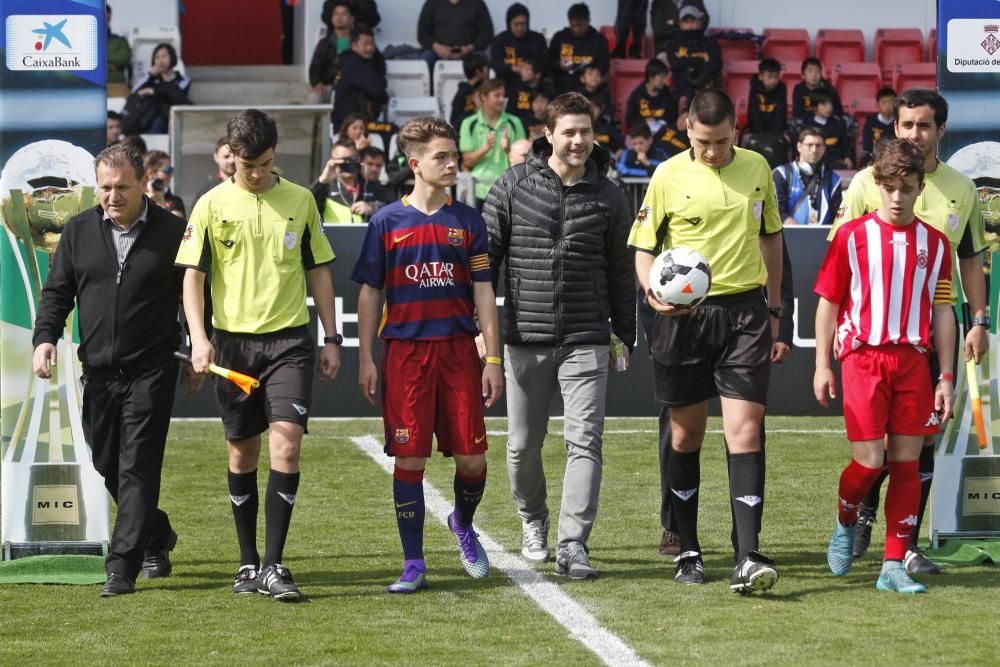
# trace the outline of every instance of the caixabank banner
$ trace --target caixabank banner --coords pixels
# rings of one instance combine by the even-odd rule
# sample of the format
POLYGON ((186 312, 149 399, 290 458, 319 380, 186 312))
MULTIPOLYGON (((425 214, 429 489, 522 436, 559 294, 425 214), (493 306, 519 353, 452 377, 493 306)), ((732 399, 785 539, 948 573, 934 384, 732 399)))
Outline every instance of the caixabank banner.
POLYGON ((81 392, 75 319, 71 313, 58 346, 58 363, 49 381, 36 378, 32 372, 32 326, 40 294, 64 224, 80 211, 94 205, 94 156, 104 146, 106 117, 105 16, 103 0, 4 0, 0 5, 0 163, 0 426, 0 533, 4 559, 35 554, 100 552, 109 539, 109 505, 102 479, 93 469, 81 422, 81 392))
POLYGON ((950 538, 1000 537, 1000 405, 998 393, 1000 374, 1000 352, 996 324, 1000 291, 1000 121, 995 109, 1000 100, 1000 3, 993 0, 940 0, 938 4, 938 37, 937 76, 939 91, 948 100, 950 108, 946 131, 939 146, 940 158, 975 181, 990 244, 987 261, 991 273, 993 263, 998 263, 998 276, 989 279, 990 313, 993 321, 990 338, 990 351, 979 368, 976 378, 967 377, 960 363, 958 387, 969 387, 969 382, 977 383, 982 397, 985 437, 981 446, 969 391, 959 392, 956 404, 956 418, 949 423, 936 452, 931 530, 932 542, 950 538))

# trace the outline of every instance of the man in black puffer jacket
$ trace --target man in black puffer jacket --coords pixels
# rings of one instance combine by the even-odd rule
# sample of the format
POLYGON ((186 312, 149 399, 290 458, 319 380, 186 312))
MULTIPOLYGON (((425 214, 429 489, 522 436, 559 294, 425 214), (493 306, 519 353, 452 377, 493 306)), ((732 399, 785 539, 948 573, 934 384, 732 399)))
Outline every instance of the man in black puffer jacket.
POLYGON ((575 92, 558 96, 549 106, 545 135, 534 143, 528 162, 510 168, 491 189, 483 210, 490 236, 490 260, 495 278, 505 263, 506 292, 504 330, 509 428, 507 461, 512 491, 523 525, 523 556, 541 562, 549 559, 547 537, 549 522, 541 449, 547 427, 548 411, 555 392, 560 389, 565 407, 565 437, 568 457, 558 528, 556 572, 574 579, 594 578, 599 574, 589 563, 587 543, 597 511, 602 469, 602 445, 609 352, 612 332, 625 343, 624 365, 635 342, 636 317, 632 269, 633 255, 626 242, 630 224, 627 201, 616 185, 606 177, 610 157, 594 140, 589 100, 575 92))

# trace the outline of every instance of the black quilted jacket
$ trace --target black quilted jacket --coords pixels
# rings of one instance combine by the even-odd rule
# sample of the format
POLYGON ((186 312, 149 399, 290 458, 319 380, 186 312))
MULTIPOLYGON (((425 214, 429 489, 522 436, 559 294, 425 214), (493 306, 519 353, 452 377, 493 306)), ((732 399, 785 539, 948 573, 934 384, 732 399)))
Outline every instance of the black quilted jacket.
POLYGON ((498 278, 501 265, 505 265, 506 295, 504 310, 504 341, 509 344, 571 345, 608 344, 612 330, 632 349, 636 334, 635 292, 633 254, 626 244, 631 224, 627 201, 617 186, 606 177, 610 157, 604 149, 595 145, 583 179, 567 189, 546 162, 553 148, 544 137, 535 141, 527 162, 508 169, 490 190, 483 211, 490 237, 489 252, 494 278, 498 278))

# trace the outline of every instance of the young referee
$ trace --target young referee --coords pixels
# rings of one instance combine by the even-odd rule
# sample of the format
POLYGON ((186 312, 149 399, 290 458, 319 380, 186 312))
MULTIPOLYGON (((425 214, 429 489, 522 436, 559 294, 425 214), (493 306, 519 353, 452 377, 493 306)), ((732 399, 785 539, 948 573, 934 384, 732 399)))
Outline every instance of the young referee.
POLYGON ((306 283, 312 293, 320 322, 327 335, 318 361, 321 380, 329 381, 339 372, 341 335, 336 332, 333 281, 328 265, 335 256, 322 230, 318 211, 311 192, 272 173, 278 132, 273 118, 252 108, 235 116, 227 125, 228 143, 236 157, 236 172, 197 201, 175 261, 186 269, 183 286, 184 309, 191 335, 193 369, 204 374, 212 361, 258 378, 262 385, 248 396, 228 381, 216 381, 216 394, 225 429, 229 455, 228 484, 241 556, 233 587, 234 593, 260 593, 281 600, 296 600, 301 594, 281 559, 299 483, 299 454, 311 404, 315 344, 307 330, 306 283), (265 497, 265 550, 262 562, 257 549, 256 532, 259 501, 257 471, 263 431, 269 431, 270 470, 265 497), (203 315, 205 274, 210 270, 214 335, 208 339, 203 315))
POLYGON ((635 250, 636 275, 651 307, 657 312, 651 344, 657 402, 669 408, 672 448, 669 465, 670 488, 681 544, 675 580, 684 584, 704 584, 705 576, 697 529, 700 476, 700 452, 706 429, 708 399, 721 396, 725 437, 729 451, 730 493, 738 540, 737 564, 730 582, 731 590, 744 594, 770 588, 779 577, 772 561, 758 551, 758 533, 763 506, 764 477, 760 430, 767 398, 770 364, 781 355, 776 343, 781 307, 782 230, 771 173, 766 161, 758 154, 734 147, 735 109, 727 95, 719 89, 706 89, 695 96, 689 109, 688 132, 692 148, 661 164, 654 173, 628 242, 635 250), (660 234, 664 248, 687 246, 705 255, 713 272, 712 288, 704 304, 688 310, 660 304, 649 290, 648 275, 660 234), (761 295, 766 284, 767 300, 761 295))

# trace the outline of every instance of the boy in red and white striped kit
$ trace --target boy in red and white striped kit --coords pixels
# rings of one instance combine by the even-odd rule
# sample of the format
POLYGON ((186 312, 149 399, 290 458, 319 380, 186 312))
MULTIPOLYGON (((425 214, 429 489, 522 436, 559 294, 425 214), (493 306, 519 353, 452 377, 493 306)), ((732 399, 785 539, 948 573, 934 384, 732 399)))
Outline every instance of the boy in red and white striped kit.
POLYGON ((873 171, 883 204, 878 210, 840 226, 818 274, 815 291, 820 297, 816 318, 816 365, 813 393, 824 407, 837 393, 830 357, 835 333, 837 357, 841 363, 846 427, 852 450, 852 460, 841 474, 839 488, 839 514, 828 552, 828 563, 834 575, 843 576, 850 570, 859 503, 881 471, 886 434, 890 485, 885 505, 887 531, 883 566, 876 588, 910 594, 925 592, 926 587, 910 578, 902 564, 918 510, 920 495, 918 461, 924 435, 937 433, 939 424, 950 416, 953 403, 953 374, 943 371, 933 392, 926 380, 930 372, 928 353, 933 341, 942 369, 953 369, 956 329, 950 302, 952 268, 948 239, 941 233, 914 216, 914 205, 924 186, 924 158, 918 148, 902 139, 885 143, 877 153, 873 171))

